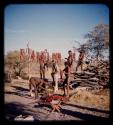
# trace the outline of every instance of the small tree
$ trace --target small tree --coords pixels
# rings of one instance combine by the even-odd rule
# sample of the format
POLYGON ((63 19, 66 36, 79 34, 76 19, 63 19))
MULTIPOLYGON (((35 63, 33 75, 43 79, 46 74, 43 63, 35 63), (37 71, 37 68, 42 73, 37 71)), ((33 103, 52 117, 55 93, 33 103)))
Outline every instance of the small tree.
POLYGON ((88 38, 88 42, 87 40, 86 45, 89 47, 86 47, 87 51, 89 51, 93 53, 94 56, 95 54, 95 56, 98 61, 99 57, 102 57, 103 55, 103 51, 107 49, 109 49, 109 26, 108 25, 100 24, 98 25, 95 27, 94 26, 94 30, 85 35, 85 38, 88 38))
POLYGON ((12 73, 13 74, 16 76, 21 76, 21 74, 26 65, 26 60, 24 60, 20 61, 19 56, 20 52, 19 54, 19 51, 10 51, 10 53, 9 51, 5 57, 5 67, 9 67, 8 68, 12 73))

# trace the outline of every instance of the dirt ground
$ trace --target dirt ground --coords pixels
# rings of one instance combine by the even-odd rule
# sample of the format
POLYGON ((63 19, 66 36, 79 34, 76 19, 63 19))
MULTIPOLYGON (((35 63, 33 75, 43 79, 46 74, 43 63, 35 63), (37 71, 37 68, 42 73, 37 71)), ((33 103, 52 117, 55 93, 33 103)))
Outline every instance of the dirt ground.
MULTIPOLYGON (((96 90, 94 91, 86 91, 86 87, 83 87, 79 86, 76 88, 72 90, 70 90, 70 95, 72 95, 69 100, 69 101, 62 105, 62 110, 61 108, 60 113, 55 111, 55 112, 50 113, 51 111, 51 107, 47 106, 39 106, 35 99, 29 95, 28 80, 18 79, 14 79, 13 78, 12 83, 3 83, 5 84, 4 88, 5 94, 4 93, 5 105, 5 113, 6 119, 10 120, 14 120, 15 117, 19 115, 31 115, 35 118, 34 119, 39 121, 58 120, 62 121, 69 120, 73 120, 86 121, 90 120, 94 121, 105 120, 109 118, 110 108, 110 90, 108 89, 101 91, 96 90)), ((46 75, 46 76, 51 80, 50 72, 50 68, 46 75)), ((32 73, 32 76, 39 76, 39 73, 32 73)), ((59 93, 62 94, 64 94, 63 93, 62 89, 59 89, 59 93)))

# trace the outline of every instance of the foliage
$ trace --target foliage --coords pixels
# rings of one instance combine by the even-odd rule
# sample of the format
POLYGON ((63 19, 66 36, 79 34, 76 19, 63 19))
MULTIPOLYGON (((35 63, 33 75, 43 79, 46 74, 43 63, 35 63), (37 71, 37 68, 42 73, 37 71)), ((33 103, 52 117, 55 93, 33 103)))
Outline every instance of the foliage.
POLYGON ((109 49, 109 27, 108 25, 100 24, 98 25, 95 27, 94 26, 94 30, 85 35, 85 38, 88 38, 88 41, 83 45, 81 46, 85 46, 87 47, 83 47, 87 50, 88 53, 89 51, 93 53, 97 59, 98 61, 98 58, 103 56, 103 51, 106 51, 104 50, 109 49))
POLYGON ((12 73, 14 76, 21 76, 21 74, 26 65, 27 61, 26 63, 26 60, 24 60, 20 61, 19 56, 19 51, 15 51, 17 50, 13 51, 9 51, 5 57, 5 66, 9 68, 9 69, 12 73))

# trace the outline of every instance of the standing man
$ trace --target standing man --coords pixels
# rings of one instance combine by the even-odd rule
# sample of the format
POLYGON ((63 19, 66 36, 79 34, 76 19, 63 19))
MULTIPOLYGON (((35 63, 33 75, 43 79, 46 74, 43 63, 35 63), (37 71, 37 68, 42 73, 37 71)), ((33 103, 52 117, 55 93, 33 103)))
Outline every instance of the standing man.
POLYGON ((41 79, 45 79, 45 67, 44 58, 44 54, 45 53, 41 52, 39 58, 40 70, 40 77, 41 79))
POLYGON ((77 64, 76 71, 77 71, 79 66, 81 66, 81 72, 83 69, 83 62, 85 54, 85 52, 81 50, 79 56, 78 63, 77 64))
POLYGON ((55 94, 58 90, 58 86, 59 72, 59 68, 56 60, 54 60, 56 59, 52 60, 52 73, 51 74, 54 86, 54 92, 55 94))
POLYGON ((24 60, 25 58, 25 50, 24 49, 20 49, 20 60, 24 60))
POLYGON ((65 97, 66 93, 65 86, 67 89, 67 97, 69 97, 69 88, 70 78, 71 70, 69 69, 71 69, 69 65, 68 61, 65 62, 65 67, 63 71, 65 75, 65 78, 63 83, 64 95, 65 97))
POLYGON ((73 59, 73 54, 71 50, 68 51, 68 56, 67 60, 68 66, 69 66, 71 71, 72 71, 73 59))
POLYGON ((73 56, 73 60, 75 63, 76 59, 76 55, 74 51, 73 56))
POLYGON ((44 51, 44 57, 45 63, 44 61, 46 68, 47 66, 47 71, 48 69, 49 57, 49 53, 46 48, 44 51))
POLYGON ((31 60, 34 61, 35 59, 35 53, 33 49, 31 55, 31 60))
POLYGON ((61 63, 61 53, 59 51, 58 56, 58 63, 61 63))
POLYGON ((39 64, 39 52, 36 52, 36 59, 39 64))
POLYGON ((69 50, 68 53, 68 57, 66 62, 65 63, 65 67, 63 71, 65 75, 65 78, 63 83, 64 95, 66 95, 65 90, 65 86, 66 84, 67 92, 67 97, 69 97, 69 87, 70 79, 70 75, 72 71, 73 58, 73 54, 71 50, 69 50))

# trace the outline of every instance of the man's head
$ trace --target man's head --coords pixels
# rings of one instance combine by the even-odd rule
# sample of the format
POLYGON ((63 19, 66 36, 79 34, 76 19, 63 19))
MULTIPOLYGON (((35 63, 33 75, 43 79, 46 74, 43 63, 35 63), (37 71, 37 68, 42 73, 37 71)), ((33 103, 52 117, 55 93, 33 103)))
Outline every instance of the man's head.
POLYGON ((46 52, 47 52, 47 49, 43 50, 46 52))
POLYGON ((85 51, 83 50, 78 51, 81 53, 85 53, 85 51))
POLYGON ((72 55, 72 51, 70 49, 68 52, 69 55, 72 55))
POLYGON ((53 58, 52 63, 57 63, 56 59, 54 59, 53 58))

